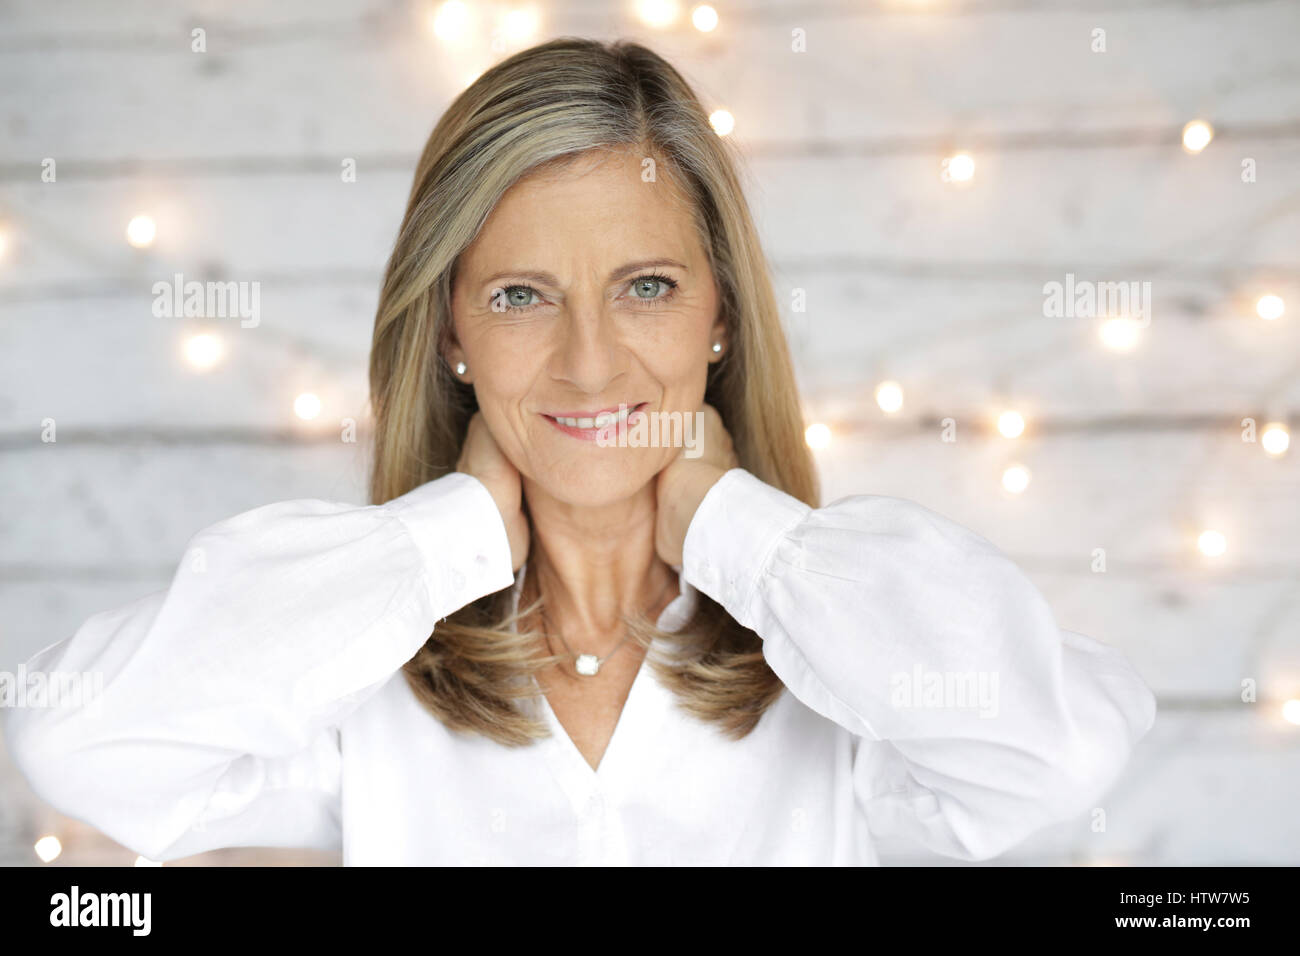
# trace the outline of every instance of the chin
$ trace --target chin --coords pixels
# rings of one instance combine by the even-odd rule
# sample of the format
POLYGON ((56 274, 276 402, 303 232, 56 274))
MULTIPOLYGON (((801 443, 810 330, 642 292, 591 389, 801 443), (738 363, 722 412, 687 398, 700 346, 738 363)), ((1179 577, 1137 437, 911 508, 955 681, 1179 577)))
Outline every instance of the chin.
POLYGON ((653 480, 664 465, 661 449, 635 449, 594 448, 571 457, 534 475, 534 480, 556 499, 577 506, 598 507, 618 503, 634 496, 653 480))

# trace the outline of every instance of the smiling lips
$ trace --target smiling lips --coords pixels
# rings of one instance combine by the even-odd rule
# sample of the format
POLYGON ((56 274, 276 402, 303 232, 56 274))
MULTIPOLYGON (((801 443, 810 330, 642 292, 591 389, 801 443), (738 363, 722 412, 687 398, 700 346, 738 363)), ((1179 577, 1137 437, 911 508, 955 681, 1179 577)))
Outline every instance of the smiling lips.
POLYGON ((611 427, 617 427, 628 420, 631 415, 644 407, 646 403, 642 402, 632 406, 625 405, 598 411, 579 411, 553 415, 542 413, 544 417, 560 430, 570 436, 584 440, 595 441, 602 430, 611 427))

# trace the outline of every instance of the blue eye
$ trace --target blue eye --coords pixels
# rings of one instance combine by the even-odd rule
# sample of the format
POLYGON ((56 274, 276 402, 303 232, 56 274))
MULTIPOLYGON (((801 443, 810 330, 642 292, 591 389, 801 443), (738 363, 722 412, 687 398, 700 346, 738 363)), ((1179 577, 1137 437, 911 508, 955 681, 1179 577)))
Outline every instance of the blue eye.
POLYGON ((677 287, 677 282, 666 276, 654 274, 637 277, 632 283, 633 297, 638 300, 636 304, 648 307, 653 307, 671 298, 677 287))
POLYGON ((493 311, 501 312, 525 310, 536 304, 529 300, 538 293, 532 287, 524 285, 512 285, 501 289, 493 290, 491 305, 493 311))
POLYGON ((661 287, 666 287, 666 284, 660 279, 648 277, 637 279, 633 284, 633 291, 636 297, 640 298, 649 299, 657 298, 659 296, 661 287))
MULTIPOLYGON (((631 282, 632 297, 636 305, 647 308, 653 308, 672 298, 678 283, 670 277, 657 274, 648 274, 636 278, 631 282)), ((521 283, 493 290, 490 305, 492 311, 517 313, 528 312, 540 305, 541 301, 531 301, 536 297, 540 300, 540 294, 532 287, 521 283)))

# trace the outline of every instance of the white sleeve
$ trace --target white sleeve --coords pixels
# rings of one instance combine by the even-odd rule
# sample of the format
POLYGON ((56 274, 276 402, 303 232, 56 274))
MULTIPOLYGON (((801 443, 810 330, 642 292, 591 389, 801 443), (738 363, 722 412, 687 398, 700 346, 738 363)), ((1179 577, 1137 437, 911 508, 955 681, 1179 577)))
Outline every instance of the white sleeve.
POLYGON ((85 821, 146 858, 163 861, 223 846, 301 846, 330 849, 341 846, 339 723, 416 653, 441 619, 472 601, 514 583, 506 528, 487 489, 473 476, 453 472, 379 507, 300 499, 261 507, 211 526, 192 538, 169 589, 88 619, 73 636, 36 654, 24 667, 51 680, 82 674, 99 693, 10 710, 4 728, 9 755, 37 794, 60 812, 85 821))
POLYGON ((728 471, 707 493, 688 529, 682 566, 687 579, 762 638, 765 660, 799 701, 857 736, 852 778, 856 802, 873 834, 891 840, 914 841, 939 854, 969 860, 989 859, 1016 845, 1036 830, 1090 808, 1114 783, 1133 747, 1155 722, 1155 697, 1119 650, 1058 627, 1043 596, 1020 570, 989 541, 934 511, 902 498, 858 494, 815 510, 739 468, 728 471))

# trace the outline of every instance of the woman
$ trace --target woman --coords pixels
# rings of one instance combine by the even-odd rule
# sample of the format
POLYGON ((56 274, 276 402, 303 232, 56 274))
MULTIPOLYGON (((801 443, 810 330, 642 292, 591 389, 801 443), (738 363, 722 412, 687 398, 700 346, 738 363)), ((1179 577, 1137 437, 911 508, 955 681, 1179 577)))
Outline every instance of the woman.
POLYGON ((794 382, 762 253, 726 148, 680 74, 643 46, 560 39, 508 58, 464 91, 437 125, 424 151, 379 302, 371 361, 375 448, 370 507, 301 500, 266 506, 217 524, 194 537, 170 589, 94 619, 29 662, 28 671, 101 671, 105 690, 93 708, 13 712, 6 728, 11 753, 40 796, 147 857, 163 861, 229 845, 340 847, 345 863, 875 864, 877 839, 908 841, 962 860, 990 859, 1045 825, 1088 809, 1107 790, 1154 717, 1154 697, 1117 650, 1058 628, 1041 594, 991 543, 932 511, 898 498, 861 494, 820 508, 794 382), (646 423, 702 424, 695 443, 625 441, 646 423))

